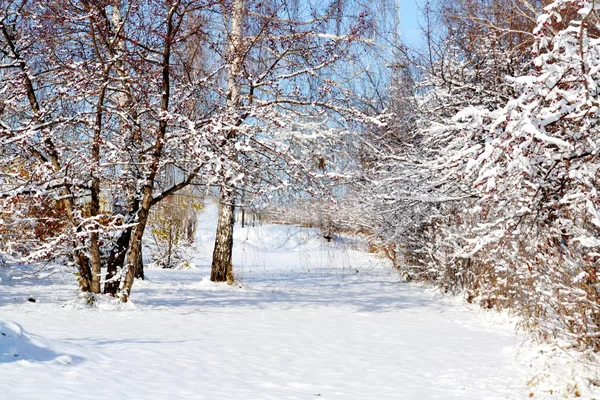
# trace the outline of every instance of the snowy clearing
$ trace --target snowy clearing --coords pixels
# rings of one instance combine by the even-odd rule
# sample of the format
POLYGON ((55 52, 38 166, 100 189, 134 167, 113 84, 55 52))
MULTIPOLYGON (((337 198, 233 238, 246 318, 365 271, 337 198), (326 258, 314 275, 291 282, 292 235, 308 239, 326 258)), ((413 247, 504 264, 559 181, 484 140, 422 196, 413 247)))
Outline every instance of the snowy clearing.
MULTIPOLYGON (((550 389, 561 399, 572 379, 538 373, 545 359, 530 367, 526 350, 513 325, 500 315, 473 310, 459 301, 407 283, 381 259, 361 251, 347 239, 326 243, 316 230, 274 225, 235 229, 235 268, 240 285, 214 284, 208 280, 216 207, 210 206, 200 216, 194 264, 198 267, 185 270, 146 269, 148 280, 135 283, 132 302, 122 309, 104 297, 94 309, 85 308, 82 300, 73 300, 77 287, 72 276, 53 275, 44 279, 5 276, 0 283, 0 396, 7 399, 98 399, 119 396, 137 399, 427 399, 497 399, 550 398, 550 389), (555 387, 548 386, 548 379, 556 379, 555 387)), ((579 388, 581 396, 592 395, 579 388)))

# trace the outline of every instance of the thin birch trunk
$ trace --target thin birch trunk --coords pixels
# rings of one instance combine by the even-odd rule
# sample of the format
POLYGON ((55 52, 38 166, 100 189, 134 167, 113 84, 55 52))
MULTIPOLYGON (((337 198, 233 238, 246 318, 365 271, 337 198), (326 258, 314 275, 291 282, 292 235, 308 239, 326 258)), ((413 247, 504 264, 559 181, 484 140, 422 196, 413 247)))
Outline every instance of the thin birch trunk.
MULTIPOLYGON (((211 281, 233 283, 234 279, 232 261, 234 217, 235 205, 235 186, 229 182, 225 182, 222 188, 219 209, 219 214, 211 271, 211 281)), ((243 53, 242 48, 244 16, 244 0, 233 0, 231 20, 231 32, 228 47, 228 54, 231 59, 228 70, 228 96, 227 103, 229 112, 233 120, 239 108, 241 91, 240 78, 243 65, 243 53)), ((233 140, 236 131, 232 130, 228 135, 228 139, 233 140)))
POLYGON ((219 207, 219 214, 211 270, 211 281, 218 282, 227 282, 231 285, 234 281, 232 260, 233 236, 234 218, 234 204, 235 196, 230 192, 223 191, 219 207))

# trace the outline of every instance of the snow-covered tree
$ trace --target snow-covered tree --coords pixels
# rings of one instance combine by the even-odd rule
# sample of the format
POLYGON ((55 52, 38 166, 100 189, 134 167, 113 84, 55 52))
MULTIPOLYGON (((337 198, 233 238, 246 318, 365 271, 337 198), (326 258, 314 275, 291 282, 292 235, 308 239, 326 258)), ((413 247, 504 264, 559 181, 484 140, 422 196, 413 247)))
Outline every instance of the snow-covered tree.
POLYGON ((597 157, 600 140, 598 129, 598 77, 596 72, 600 64, 600 20, 596 12, 600 7, 596 2, 556 1, 546 7, 535 31, 536 73, 515 78, 514 83, 520 95, 509 102, 489 129, 491 134, 480 154, 471 158, 465 172, 473 177, 480 192, 479 208, 483 225, 472 227, 477 236, 463 250, 468 254, 475 254, 485 248, 490 260, 495 260, 501 277, 505 276, 508 293, 519 294, 518 305, 527 317, 536 318, 535 323, 544 325, 545 319, 557 320, 561 331, 582 342, 593 342, 599 330, 598 321, 600 306, 598 302, 596 269, 600 229, 598 191, 600 166, 597 157))
POLYGON ((151 207, 193 181, 205 164, 210 145, 202 135, 210 133, 211 121, 204 122, 197 117, 204 109, 194 97, 194 87, 187 70, 194 64, 198 54, 181 54, 186 37, 203 37, 197 16, 201 4, 196 1, 152 1, 143 3, 114 1, 88 2, 49 1, 33 2, 14 0, 2 8, 0 45, 2 61, 0 90, 3 112, 1 116, 1 167, 5 174, 1 196, 5 209, 13 210, 9 218, 28 219, 34 228, 43 223, 48 211, 33 213, 23 207, 42 198, 47 210, 59 210, 57 229, 40 238, 28 254, 29 258, 65 257, 78 267, 81 290, 99 293, 102 285, 101 267, 108 267, 103 291, 114 295, 121 286, 121 297, 126 302, 141 255, 141 242, 151 207), (159 185, 168 168, 177 170, 177 180, 170 186, 159 185), (198 125, 209 127, 198 132, 198 125))
MULTIPOLYGON (((350 122, 369 118, 351 103, 357 98, 339 82, 347 82, 353 61, 371 53, 369 8, 354 3, 349 9, 342 2, 303 4, 292 2, 204 2, 196 0, 131 2, 123 0, 84 1, 80 2, 9 0, 0 15, 0 191, 2 231, 16 232, 15 227, 28 228, 22 237, 3 235, 2 245, 29 260, 59 258, 77 267, 82 291, 118 295, 126 302, 136 275, 141 275, 141 244, 153 207, 191 184, 222 188, 223 208, 231 215, 243 187, 245 201, 293 192, 313 193, 328 180, 336 179, 337 160, 345 157, 340 147, 350 122)), ((230 245, 215 268, 220 281, 230 275, 230 245)), ((225 217, 222 232, 230 232, 233 220, 225 217)))
POLYGON ((372 46, 371 9, 365 5, 335 1, 324 3, 312 2, 298 3, 283 1, 269 3, 237 0, 223 5, 223 14, 228 16, 226 40, 223 45, 226 89, 224 93, 221 139, 222 160, 230 165, 231 175, 214 176, 213 183, 221 187, 221 200, 211 277, 215 281, 232 281, 231 249, 235 205, 242 191, 245 201, 284 197, 296 192, 306 196, 324 189, 324 183, 341 175, 339 159, 347 157, 342 149, 352 123, 369 119, 368 115, 354 104, 361 93, 352 93, 343 85, 364 75, 365 69, 353 70, 352 65, 362 57, 371 57, 376 48, 372 46), (348 75, 357 77, 348 80, 348 75))
MULTIPOLYGON (((518 70, 515 77, 507 73, 491 87, 488 79, 477 79, 493 69, 472 69, 461 56, 439 68, 440 74, 431 74, 428 83, 443 76, 461 76, 461 85, 432 84, 420 101, 431 116, 422 120, 413 147, 418 151, 387 155, 386 175, 377 182, 382 191, 376 192, 382 214, 392 216, 388 234, 401 244, 407 271, 413 277, 432 281, 449 290, 464 289, 466 297, 487 307, 510 308, 523 317, 523 324, 550 338, 560 333, 574 343, 597 347, 599 306, 596 276, 599 240, 598 199, 598 101, 597 80, 600 22, 597 15, 598 5, 593 2, 561 0, 545 6, 534 30, 533 59, 518 70)), ((492 46, 485 45, 478 53, 496 57, 492 46)))

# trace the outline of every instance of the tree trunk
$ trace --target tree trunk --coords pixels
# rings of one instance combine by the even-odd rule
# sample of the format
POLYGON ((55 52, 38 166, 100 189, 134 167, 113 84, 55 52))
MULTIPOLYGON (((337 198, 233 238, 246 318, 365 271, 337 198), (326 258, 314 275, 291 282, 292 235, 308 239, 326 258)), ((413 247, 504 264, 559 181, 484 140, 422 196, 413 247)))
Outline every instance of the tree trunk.
POLYGON ((91 234, 90 248, 91 258, 91 292, 97 294, 101 293, 101 257, 99 247, 99 234, 95 232, 91 234))
POLYGON ((120 279, 116 278, 119 271, 123 268, 127 251, 127 247, 131 238, 132 228, 128 228, 123 231, 117 240, 112 250, 107 263, 107 270, 104 287, 104 293, 109 295, 116 296, 120 285, 120 279))
POLYGON ((77 252, 76 257, 78 268, 79 277, 78 281, 82 292, 90 292, 92 287, 92 280, 91 271, 89 263, 89 259, 81 252, 77 252))
MULTIPOLYGON (((218 282, 227 282, 231 285, 234 281, 232 264, 233 230, 235 219, 234 211, 235 197, 235 191, 230 182, 225 182, 222 188, 218 222, 211 271, 211 281, 218 282)), ((228 99, 227 106, 231 116, 235 119, 240 104, 241 92, 240 78, 243 70, 243 48, 244 0, 232 0, 231 29, 228 46, 228 51, 231 61, 228 67, 228 99)), ((232 129, 227 136, 227 140, 235 140, 236 130, 232 129)), ((233 125, 237 125, 239 121, 235 121, 233 125)))
POLYGON ((172 253, 173 249, 172 242, 173 244, 173 226, 170 226, 169 229, 168 245, 167 252, 167 261, 165 266, 166 268, 170 268, 172 267, 171 262, 172 253))
MULTIPOLYGON (((91 172, 91 192, 90 209, 91 217, 95 218, 99 216, 101 211, 100 202, 100 175, 101 147, 100 147, 103 124, 103 119, 104 103, 110 75, 111 65, 109 64, 105 69, 104 76, 96 107, 96 112, 92 150, 92 158, 93 166, 91 172)), ((101 270, 100 237, 98 230, 97 222, 94 223, 93 230, 90 235, 91 273, 91 291, 96 294, 100 293, 101 289, 101 270)))
POLYGON ((192 212, 192 217, 188 217, 188 219, 186 223, 186 236, 187 242, 191 244, 194 243, 194 239, 196 228, 196 214, 192 212))
MULTIPOLYGON (((132 288, 141 252, 143 235, 146 227, 151 207, 153 203, 153 190, 160 163, 161 156, 167 132, 167 119, 160 119, 158 130, 153 149, 149 171, 143 188, 142 197, 137 218, 137 224, 133 230, 129 244, 129 251, 127 257, 127 263, 128 269, 124 281, 123 289, 121 293, 121 298, 122 302, 127 302, 132 288)), ((162 74, 162 83, 163 91, 161 95, 161 111, 166 113, 169 109, 169 103, 171 90, 170 83, 170 61, 172 40, 174 35, 174 29, 173 18, 180 5, 179 1, 171 4, 167 19, 166 34, 164 40, 164 44, 163 55, 161 64, 162 74)))
MULTIPOLYGON (((107 270, 103 293, 116 296, 120 286, 121 279, 117 278, 119 271, 123 268, 128 249, 128 246, 131 240, 132 228, 129 228, 124 231, 118 239, 111 253, 107 263, 107 270)), ((138 261, 135 269, 135 273, 134 277, 138 279, 145 279, 143 259, 142 249, 140 248, 138 255, 138 261)))
POLYGON ((143 253, 143 248, 140 248, 138 259, 138 262, 135 271, 135 278, 144 280, 145 278, 144 272, 143 253))
POLYGON ((137 269, 141 252, 141 242, 145 225, 145 220, 144 222, 144 227, 140 227, 139 222, 132 235, 129 245, 129 251, 126 260, 127 271, 125 276, 123 288, 120 297, 123 302, 127 302, 137 273, 137 269))
MULTIPOLYGON (((116 33, 122 28, 123 22, 120 6, 114 4, 111 17, 116 40, 114 45, 117 56, 115 63, 118 74, 123 83, 123 90, 114 96, 120 110, 127 110, 131 115, 131 119, 136 125, 129 127, 120 120, 120 134, 125 137, 128 144, 127 149, 132 160, 142 163, 143 161, 139 153, 142 143, 137 111, 134 106, 135 100, 132 94, 129 79, 122 57, 126 49, 125 41, 116 33)), ((132 234, 134 228, 127 228, 122 232, 114 246, 109 257, 105 280, 104 293, 116 296, 119 289, 122 277, 117 277, 124 267, 132 234)), ((125 197, 129 206, 127 223, 133 222, 140 206, 139 194, 133 185, 125 188, 127 194, 125 197)), ((132 175, 137 180, 143 179, 140 173, 130 165, 125 164, 123 175, 132 175)), ((141 249, 136 270, 136 278, 144 276, 141 249)))
POLYGON ((215 241, 211 271, 211 281, 216 282, 227 282, 231 285, 234 280, 233 273, 232 258, 233 238, 234 216, 234 197, 231 190, 229 191, 224 189, 221 196, 221 201, 219 205, 219 215, 215 241))

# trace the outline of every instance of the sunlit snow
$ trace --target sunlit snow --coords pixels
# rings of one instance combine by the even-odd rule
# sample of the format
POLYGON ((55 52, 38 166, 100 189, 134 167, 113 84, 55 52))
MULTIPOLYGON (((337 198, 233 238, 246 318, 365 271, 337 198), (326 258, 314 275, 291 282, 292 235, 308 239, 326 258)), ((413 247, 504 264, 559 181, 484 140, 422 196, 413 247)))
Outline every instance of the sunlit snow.
POLYGON ((184 270, 147 269, 147 281, 135 283, 132 306, 118 309, 110 299, 100 299, 100 307, 90 309, 75 299, 76 285, 71 276, 13 280, 6 276, 0 285, 0 386, 3 399, 103 399, 118 396, 134 399, 379 399, 524 399, 532 390, 525 385, 530 371, 518 361, 517 346, 523 340, 516 335, 512 323, 490 321, 490 315, 418 286, 407 284, 385 261, 360 250, 360 243, 345 237, 329 243, 320 237, 318 230, 268 224, 241 229, 238 225, 235 234, 235 268, 239 283, 233 286, 211 283, 208 278, 216 209, 212 204, 200 216, 195 257, 196 268, 184 270))

